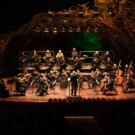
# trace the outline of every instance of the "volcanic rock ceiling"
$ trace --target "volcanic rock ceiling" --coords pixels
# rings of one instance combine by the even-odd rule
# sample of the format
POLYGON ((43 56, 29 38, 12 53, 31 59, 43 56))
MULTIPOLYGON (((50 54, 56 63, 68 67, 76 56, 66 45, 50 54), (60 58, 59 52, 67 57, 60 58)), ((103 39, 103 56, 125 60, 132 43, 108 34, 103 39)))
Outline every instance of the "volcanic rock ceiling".
POLYGON ((128 51, 126 52, 130 53, 129 59, 133 58, 134 60, 134 52, 135 50, 133 49, 135 45, 135 2, 131 0, 107 0, 109 1, 101 0, 95 0, 93 5, 92 6, 90 2, 75 4, 67 8, 59 11, 55 11, 49 10, 46 12, 42 12, 35 15, 33 17, 28 23, 25 23, 19 28, 15 31, 11 32, 9 32, 0 36, 1 60, 5 56, 6 48, 11 42, 14 38, 26 35, 31 35, 35 34, 39 36, 52 37, 56 35, 57 33, 66 32, 85 32, 83 31, 91 32, 97 35, 101 36, 102 41, 100 41, 104 44, 109 44, 110 49, 115 51, 118 54, 121 50, 121 53, 117 57, 121 57, 122 53, 126 53, 123 51, 128 51))

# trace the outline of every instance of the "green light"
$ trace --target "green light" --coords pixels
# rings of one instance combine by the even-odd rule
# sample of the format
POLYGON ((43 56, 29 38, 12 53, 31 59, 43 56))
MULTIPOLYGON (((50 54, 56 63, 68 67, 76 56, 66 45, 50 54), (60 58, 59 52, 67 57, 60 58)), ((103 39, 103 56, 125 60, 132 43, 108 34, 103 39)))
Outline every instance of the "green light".
POLYGON ((69 45, 73 46, 77 48, 80 48, 80 50, 89 51, 97 51, 101 50, 102 47, 100 43, 100 37, 92 33, 88 32, 81 32, 79 33, 73 33, 70 35, 70 39, 69 43, 70 41, 69 45))

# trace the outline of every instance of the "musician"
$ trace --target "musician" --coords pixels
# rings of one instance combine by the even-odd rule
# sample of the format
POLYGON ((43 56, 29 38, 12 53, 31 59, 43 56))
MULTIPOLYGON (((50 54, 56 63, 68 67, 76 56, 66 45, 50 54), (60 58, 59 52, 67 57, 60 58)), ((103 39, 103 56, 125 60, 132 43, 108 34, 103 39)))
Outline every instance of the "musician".
POLYGON ((64 57, 62 57, 62 59, 60 61, 60 71, 61 73, 63 69, 66 69, 67 65, 66 61, 64 57))
POLYGON ((88 88, 91 89, 95 88, 95 84, 94 86, 95 82, 95 74, 93 70, 92 70, 90 74, 87 75, 87 80, 88 88))
POLYGON ((41 56, 37 54, 37 52, 38 51, 34 50, 31 57, 32 62, 35 67, 36 70, 39 70, 39 65, 41 61, 41 56))
POLYGON ((99 67, 100 62, 99 58, 95 58, 97 57, 93 58, 93 60, 91 62, 92 70, 94 70, 99 67))
POLYGON ((46 78, 50 81, 48 81, 50 85, 50 88, 54 88, 54 87, 56 84, 56 79, 51 72, 50 72, 46 74, 46 78))
POLYGON ((27 56, 26 56, 25 52, 22 52, 20 60, 21 60, 21 65, 22 67, 26 67, 28 62, 27 60, 27 56))
POLYGON ((128 74, 124 79, 122 86, 122 93, 125 94, 128 90, 130 88, 135 88, 135 84, 133 78, 128 74))
POLYGON ((51 50, 47 50, 44 57, 45 62, 48 63, 50 59, 51 57, 52 59, 52 55, 50 51, 51 50))
POLYGON ((72 86, 71 91, 71 95, 77 96, 76 95, 78 83, 78 76, 76 72, 74 70, 71 74, 71 88, 72 86))
POLYGON ((125 65, 124 74, 125 76, 129 76, 133 79, 135 77, 134 74, 133 70, 134 70, 132 65, 133 63, 132 59, 129 65, 127 64, 125 65))
POLYGON ((124 75, 126 76, 130 76, 128 74, 129 68, 128 64, 126 64, 124 70, 124 75))
POLYGON ((80 70, 81 70, 82 64, 80 59, 78 58, 80 57, 76 57, 74 60, 74 69, 75 71, 80 70))
POLYGON ((77 50, 76 52, 76 48, 73 48, 72 51, 72 59, 76 59, 74 58, 79 57, 78 52, 77 50))
POLYGON ((45 76, 40 76, 39 80, 38 83, 39 81, 38 86, 37 93, 39 93, 39 96, 43 96, 44 93, 48 94, 48 88, 46 80, 47 82, 47 78, 43 77, 45 76))
POLYGON ((53 70, 52 69, 54 66, 55 62, 53 58, 51 57, 48 62, 47 65, 48 67, 49 65, 49 70, 53 70))
POLYGON ((116 75, 116 71, 118 71, 118 67, 116 63, 114 63, 110 71, 110 76, 112 79, 116 78, 117 74, 116 75))
POLYGON ((7 90, 6 86, 4 80, 5 79, 0 79, 0 97, 7 96, 5 94, 7 93, 5 93, 7 90))
POLYGON ((82 84, 84 80, 84 79, 81 72, 79 71, 81 70, 77 70, 78 77, 79 89, 83 88, 82 87, 82 84))
POLYGON ((32 62, 37 63, 39 63, 39 55, 38 55, 36 50, 33 50, 32 57, 32 62))
POLYGON ((110 71, 112 70, 113 63, 110 57, 108 57, 105 63, 107 67, 107 70, 110 71))
POLYGON ((99 60, 100 56, 100 55, 98 51, 96 51, 93 55, 93 59, 96 58, 98 58, 99 60))
POLYGON ((25 95, 26 91, 26 90, 28 87, 28 82, 24 76, 23 73, 21 76, 15 79, 15 82, 16 92, 20 92, 22 94, 20 95, 25 95))
POLYGON ((118 69, 118 67, 116 63, 114 63, 112 68, 115 73, 118 69))
POLYGON ((109 77, 111 76, 108 76, 107 79, 107 81, 104 85, 103 90, 103 94, 105 94, 107 90, 111 89, 109 90, 115 90, 114 85, 114 80, 109 77))
POLYGON ((56 55, 57 65, 60 66, 60 62, 61 60, 64 56, 64 55, 60 49, 56 55))
POLYGON ((108 58, 109 56, 110 58, 110 54, 109 51, 106 51, 103 56, 104 63, 105 62, 106 62, 108 58))
POLYGON ((107 72, 104 77, 101 81, 100 89, 101 87, 100 91, 101 89, 102 93, 105 88, 105 85, 108 81, 109 74, 107 72))

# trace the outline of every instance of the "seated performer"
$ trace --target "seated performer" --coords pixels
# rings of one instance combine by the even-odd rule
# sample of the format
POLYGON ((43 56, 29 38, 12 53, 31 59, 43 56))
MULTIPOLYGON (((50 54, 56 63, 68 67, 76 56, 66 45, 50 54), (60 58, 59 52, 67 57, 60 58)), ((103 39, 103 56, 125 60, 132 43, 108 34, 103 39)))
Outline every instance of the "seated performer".
POLYGON ((38 51, 34 50, 31 57, 31 60, 33 64, 31 65, 35 66, 35 69, 38 70, 40 69, 38 69, 39 67, 38 68, 40 61, 41 63, 41 56, 37 54, 37 52, 38 51))
POLYGON ((72 51, 72 59, 76 59, 74 58, 79 57, 78 52, 77 53, 76 48, 73 48, 72 51))
POLYGON ((77 70, 81 70, 82 64, 80 59, 78 58, 80 57, 76 57, 74 60, 74 64, 73 67, 74 65, 74 70, 77 71, 77 70))
POLYGON ((47 65, 48 61, 49 63, 50 58, 52 58, 52 54, 51 54, 50 50, 47 50, 45 54, 44 59, 47 65))
POLYGON ((107 70, 110 71, 112 70, 113 63, 110 57, 108 57, 105 63, 107 67, 107 70))
POLYGON ((88 88, 91 89, 95 88, 95 74, 93 70, 92 70, 90 74, 87 75, 87 80, 88 88))
POLYGON ((60 61, 60 71, 61 73, 63 69, 66 69, 67 65, 66 61, 64 57, 62 57, 62 59, 60 61))
POLYGON ((84 79, 81 72, 79 71, 81 70, 77 70, 78 78, 79 89, 82 89, 82 86, 84 79))
POLYGON ((106 51, 103 56, 103 61, 106 62, 108 58, 109 56, 110 58, 110 53, 107 51, 106 51))
POLYGON ((57 65, 60 66, 60 62, 61 60, 64 56, 64 55, 60 49, 56 55, 56 57, 57 65))
POLYGON ((115 90, 114 83, 114 79, 111 79, 110 76, 108 76, 106 82, 103 87, 102 92, 103 90, 103 94, 104 94, 108 91, 106 90, 115 90))
POLYGON ((100 59, 100 55, 98 51, 96 51, 93 55, 93 59, 96 58, 100 59))
POLYGON ((100 62, 99 58, 97 58, 95 57, 91 62, 92 70, 94 70, 99 67, 100 62))
POLYGON ((22 52, 20 59, 21 63, 21 64, 22 67, 26 67, 28 62, 27 57, 25 53, 26 52, 22 52))
POLYGON ((36 93, 38 94, 39 92, 39 96, 43 96, 44 93, 48 94, 48 86, 46 82, 47 80, 48 79, 43 76, 42 75, 39 79, 38 83, 38 87, 36 93))

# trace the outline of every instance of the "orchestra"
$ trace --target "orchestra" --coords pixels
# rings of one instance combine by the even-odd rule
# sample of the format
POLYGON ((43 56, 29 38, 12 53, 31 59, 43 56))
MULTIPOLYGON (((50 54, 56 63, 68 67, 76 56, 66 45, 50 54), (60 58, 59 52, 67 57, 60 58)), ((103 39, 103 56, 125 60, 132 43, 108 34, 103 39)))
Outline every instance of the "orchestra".
POLYGON ((132 60, 129 64, 125 64, 125 66, 123 70, 122 68, 121 61, 120 59, 118 64, 113 62, 110 56, 110 54, 107 50, 102 56, 97 50, 94 54, 93 52, 93 57, 91 61, 89 61, 90 66, 91 65, 90 71, 86 76, 88 77, 84 78, 82 71, 81 73, 82 66, 82 60, 75 48, 74 47, 71 54, 71 58, 73 61, 72 65, 70 70, 69 66, 70 64, 64 56, 64 54, 60 49, 55 56, 52 56, 52 54, 50 50, 46 50, 43 57, 42 57, 44 60, 45 66, 49 67, 49 70, 45 70, 45 71, 41 73, 38 69, 38 65, 39 67, 41 63, 41 56, 36 49, 31 54, 31 67, 27 67, 28 63, 28 60, 24 51, 21 54, 20 61, 22 62, 21 66, 26 67, 25 70, 27 71, 22 73, 22 74, 15 77, 16 90, 22 94, 22 95, 26 93, 28 87, 36 87, 37 89, 37 95, 40 95, 49 94, 48 90, 49 88, 53 88, 54 89, 56 85, 60 82, 60 88, 67 88, 68 84, 68 81, 77 81, 74 83, 72 83, 72 87, 71 94, 75 96, 76 96, 77 87, 82 90, 82 85, 84 81, 86 81, 88 86, 88 89, 96 89, 96 85, 100 85, 100 90, 104 95, 110 88, 110 90, 115 91, 115 86, 119 85, 120 86, 122 87, 122 92, 123 94, 127 93, 128 89, 131 87, 135 87, 134 78, 135 80, 134 71, 134 64, 132 60), (102 70, 101 66, 100 68, 101 64, 104 64, 104 70, 102 70), (56 65, 60 66, 58 67, 60 68, 55 68, 56 65), (31 68, 31 71, 27 70, 31 68), (65 78, 62 77, 64 76, 65 78))

